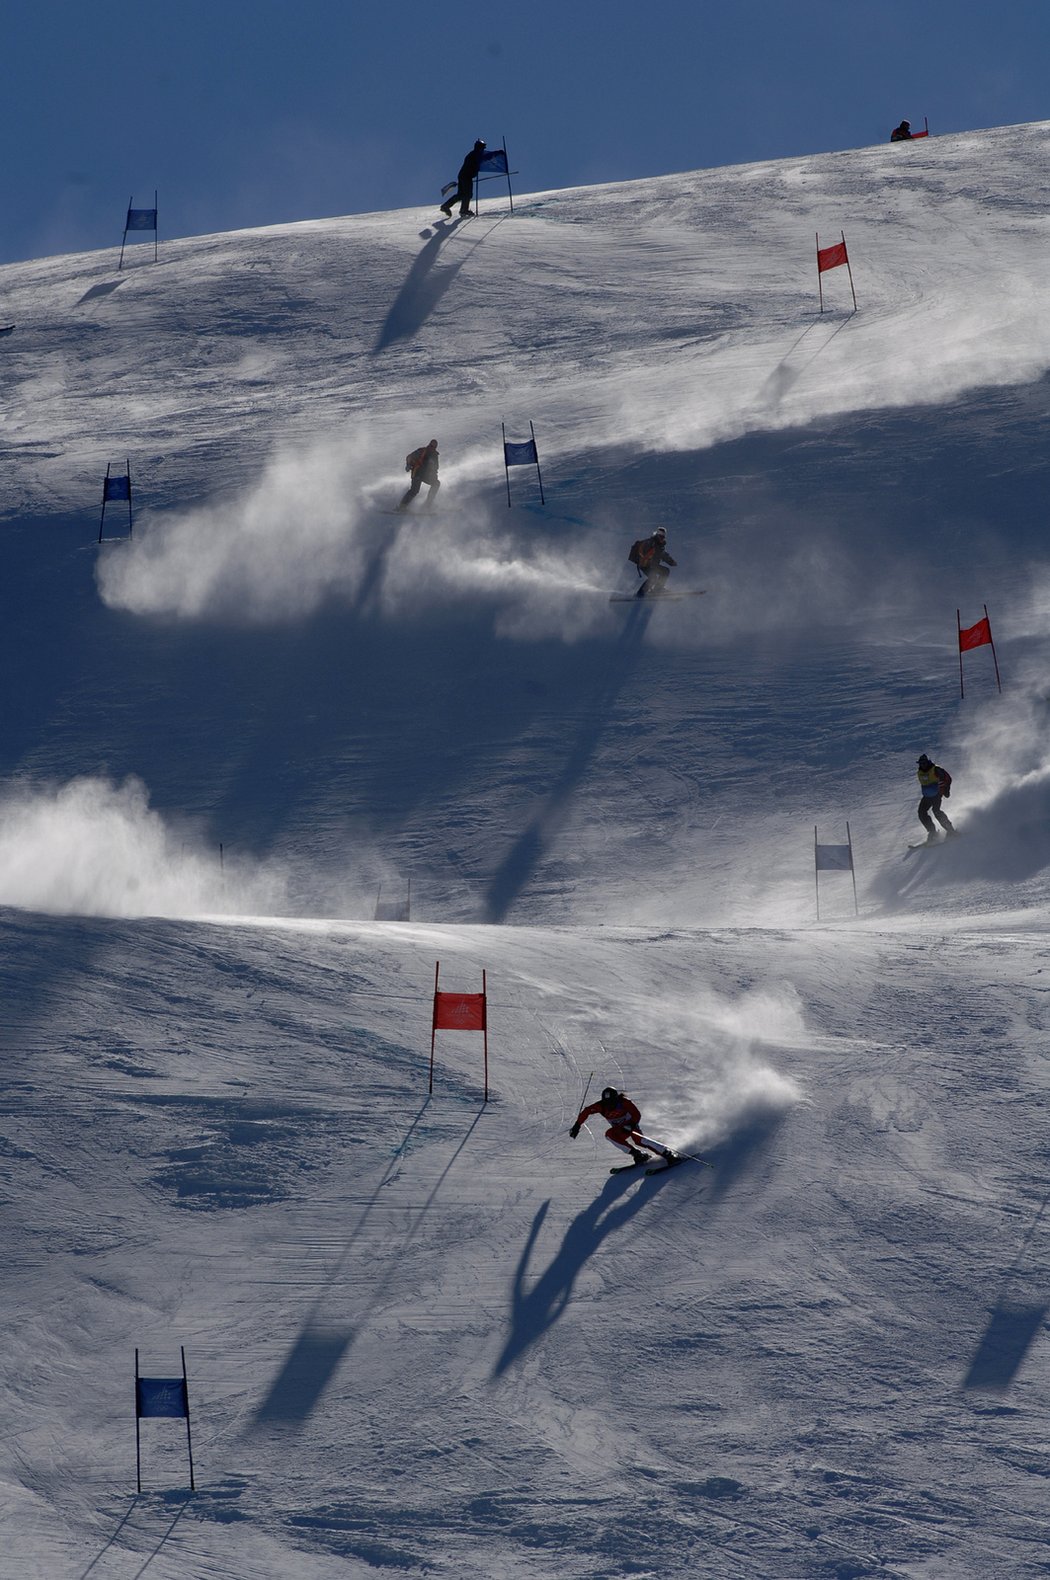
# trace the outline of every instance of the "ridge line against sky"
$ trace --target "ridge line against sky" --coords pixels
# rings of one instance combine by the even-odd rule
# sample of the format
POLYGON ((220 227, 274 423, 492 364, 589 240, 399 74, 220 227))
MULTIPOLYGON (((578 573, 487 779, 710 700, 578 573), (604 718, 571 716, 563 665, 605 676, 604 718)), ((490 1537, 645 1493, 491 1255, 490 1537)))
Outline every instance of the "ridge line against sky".
POLYGON ((876 8, 842 7, 829 0, 740 0, 732 9, 661 0, 643 9, 616 0, 594 15, 536 0, 525 15, 452 1, 439 12, 410 0, 397 13, 314 0, 290 8, 281 0, 182 0, 170 9, 104 0, 87 12, 71 0, 13 1, 6 30, 8 135, 0 192, 5 222, 0 263, 97 248, 118 242, 127 202, 146 205, 159 190, 161 236, 185 236, 434 203, 475 137, 507 141, 523 190, 550 190, 882 143, 899 119, 929 117, 934 134, 1044 119, 1048 113, 1044 66, 1050 47, 1050 9, 1009 0, 992 13, 972 0, 922 7, 891 0, 876 8))

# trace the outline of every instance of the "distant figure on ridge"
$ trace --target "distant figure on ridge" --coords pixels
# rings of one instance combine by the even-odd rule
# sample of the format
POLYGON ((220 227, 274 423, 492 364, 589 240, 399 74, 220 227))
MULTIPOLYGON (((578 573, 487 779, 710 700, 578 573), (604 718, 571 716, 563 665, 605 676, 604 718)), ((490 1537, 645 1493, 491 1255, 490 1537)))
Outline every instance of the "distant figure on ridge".
POLYGON ((641 1114, 639 1108, 624 1094, 611 1087, 605 1087, 598 1101, 582 1108, 569 1133, 574 1140, 586 1120, 599 1112, 610 1124, 605 1133, 607 1139, 622 1152, 629 1154, 632 1163, 613 1168, 610 1172, 620 1172, 620 1167, 627 1168, 654 1163, 650 1152, 662 1157, 668 1169, 683 1160, 679 1155, 663 1144, 647 1137, 640 1130, 641 1114))
POLYGON ((910 122, 905 119, 891 132, 890 141, 895 142, 906 140, 912 140, 912 134, 910 130, 910 122))
POLYGON ((646 577, 636 596, 641 597, 661 592, 667 580, 670 567, 675 567, 677 563, 666 550, 667 535, 664 527, 658 527, 650 537, 633 543, 629 552, 629 561, 637 566, 639 575, 646 577))
POLYGON ((937 842, 938 836, 933 821, 934 817, 949 837, 957 833, 955 827, 941 809, 942 800, 950 795, 951 776, 944 768, 937 765, 924 753, 917 761, 917 775, 921 789, 921 797, 918 808, 918 817, 927 832, 927 843, 937 842))
POLYGON ((405 511, 419 492, 423 484, 428 484, 429 490, 424 509, 431 508, 440 486, 438 475, 438 466, 439 456, 437 439, 433 439, 424 447, 418 448, 405 457, 405 470, 411 474, 411 484, 397 507, 398 511, 405 511))
POLYGON ((475 142, 471 151, 465 156, 457 177, 458 185, 456 195, 441 204, 441 210, 447 217, 451 217, 452 206, 458 199, 460 217, 471 217, 471 205, 474 182, 486 149, 485 141, 479 139, 475 142))

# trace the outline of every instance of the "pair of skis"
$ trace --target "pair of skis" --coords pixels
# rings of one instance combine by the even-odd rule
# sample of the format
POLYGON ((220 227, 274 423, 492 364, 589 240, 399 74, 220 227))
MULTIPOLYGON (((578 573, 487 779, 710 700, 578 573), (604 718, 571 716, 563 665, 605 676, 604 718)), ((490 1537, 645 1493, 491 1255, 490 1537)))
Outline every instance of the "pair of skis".
POLYGON ((615 1166, 609 1170, 611 1175, 643 1169, 646 1176, 664 1173, 686 1161, 693 1161, 703 1166, 711 1166, 706 1160, 687 1154, 672 1153, 664 1156, 664 1160, 649 1167, 644 1166, 653 1160, 647 1158, 641 1162, 632 1162, 625 1165, 615 1166))

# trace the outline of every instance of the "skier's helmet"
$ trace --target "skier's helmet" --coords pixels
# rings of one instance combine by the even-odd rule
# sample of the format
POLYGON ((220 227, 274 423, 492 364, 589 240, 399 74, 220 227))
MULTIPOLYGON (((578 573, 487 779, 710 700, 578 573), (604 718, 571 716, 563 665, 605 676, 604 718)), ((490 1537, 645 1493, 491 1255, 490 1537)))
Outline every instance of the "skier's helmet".
POLYGON ((926 754, 922 754, 917 761, 917 765, 920 769, 927 770, 933 766, 931 759, 926 754))
POLYGON ((438 441, 435 439, 431 439, 428 443, 427 448, 436 450, 438 447, 438 441))
POLYGON ((607 1103, 615 1101, 620 1095, 616 1089, 611 1087, 607 1087, 603 1090, 601 1099, 603 1103, 607 1103))
POLYGON ((654 532, 654 537, 665 541, 667 536, 666 529, 660 525, 654 532))
POLYGON ((486 145, 484 140, 479 139, 475 141, 474 150, 485 149, 486 145))
POLYGON ((910 130, 910 121, 905 119, 900 124, 900 130, 910 130))

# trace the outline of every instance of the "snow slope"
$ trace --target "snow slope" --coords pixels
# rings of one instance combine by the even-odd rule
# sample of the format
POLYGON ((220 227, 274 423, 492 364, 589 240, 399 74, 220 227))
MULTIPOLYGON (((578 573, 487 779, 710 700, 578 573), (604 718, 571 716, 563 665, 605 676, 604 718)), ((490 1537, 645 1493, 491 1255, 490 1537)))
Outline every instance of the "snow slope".
POLYGON ((18 1576, 303 1575, 1008 1577, 1046 1573, 1045 972, 1048 765, 1045 415, 1050 347, 1045 123, 823 157, 529 197, 459 226, 415 210, 168 243, 158 265, 96 253, 3 268, 0 446, 4 471, 0 903, 4 1004, 4 1356, 0 1507, 18 1576), (611 1178, 600 1126, 566 1135, 590 1076, 630 1090, 652 1131, 711 1160, 661 1179, 611 1178), (157 1376, 175 1368, 188 1351, 198 1492, 188 1498, 178 1424, 144 1422, 144 1494, 134 1497, 132 1352, 157 1376), (437 958, 449 988, 491 987, 492 1101, 483 1105, 477 1039, 440 1036, 435 1094, 428 1098, 429 998, 437 958), (607 602, 630 583, 626 546, 661 521, 693 600, 653 608, 607 602), (914 758, 925 748, 954 773, 958 843, 914 854, 914 758), (439 436, 443 487, 433 516, 391 517, 406 449, 439 436), (134 542, 96 545, 101 475, 129 456, 137 501, 134 542), (508 511, 499 442, 533 420, 544 466, 545 510, 522 470, 508 511), (841 841, 847 818, 857 851, 860 917, 846 876, 825 876, 815 922, 812 837, 841 841), (954 628, 991 610, 1005 689, 997 694, 987 648, 970 655, 961 704, 954 628), (847 233, 860 312, 842 271, 824 277, 828 313, 817 316, 813 245, 847 233), (412 883, 412 923, 376 924, 373 904, 412 883))

